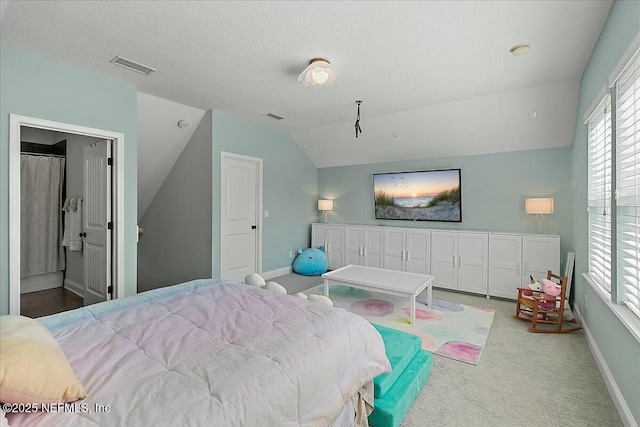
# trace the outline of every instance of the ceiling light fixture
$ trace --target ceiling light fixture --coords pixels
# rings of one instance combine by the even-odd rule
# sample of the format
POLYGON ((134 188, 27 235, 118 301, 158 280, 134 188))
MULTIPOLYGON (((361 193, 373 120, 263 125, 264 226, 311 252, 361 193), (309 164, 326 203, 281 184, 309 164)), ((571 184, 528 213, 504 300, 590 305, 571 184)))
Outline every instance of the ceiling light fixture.
POLYGON ((522 43, 524 44, 519 44, 511 48, 510 51, 513 56, 520 56, 525 54, 528 53, 531 48, 531 45, 527 43, 522 43))
POLYGON ((328 84, 335 82, 335 74, 328 60, 321 58, 314 58, 309 63, 309 64, 299 76, 298 81, 303 83, 306 86, 312 85, 313 86, 328 84))

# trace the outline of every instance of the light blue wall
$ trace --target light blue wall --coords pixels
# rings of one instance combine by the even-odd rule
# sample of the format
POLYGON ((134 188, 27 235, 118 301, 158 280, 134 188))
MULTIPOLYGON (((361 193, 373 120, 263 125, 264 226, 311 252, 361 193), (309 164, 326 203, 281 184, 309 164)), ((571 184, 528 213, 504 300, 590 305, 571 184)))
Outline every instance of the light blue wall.
POLYGON ((125 290, 127 295, 136 294, 136 264, 137 154, 136 137, 137 131, 136 88, 132 85, 5 46, 0 46, 0 260, 0 314, 8 314, 9 306, 9 218, 9 113, 124 133, 125 137, 125 162, 124 166, 125 188, 124 200, 125 218, 124 230, 125 236, 125 290))
POLYGON ((537 223, 534 217, 525 213, 524 202, 527 197, 553 197, 555 201, 555 213, 545 217, 545 233, 561 235, 562 254, 572 248, 571 215, 572 204, 571 185, 571 148, 560 148, 471 156, 428 159, 319 169, 319 197, 334 199, 334 212, 329 214, 329 223, 379 224, 412 227, 477 230, 523 232, 536 233, 537 223), (372 173, 385 172, 439 169, 460 168, 462 176, 462 223, 457 223, 374 220, 372 173))
POLYGON ((587 269, 587 238, 588 228, 586 208, 587 201, 587 127, 582 122, 582 117, 608 79, 610 73, 632 40, 640 29, 640 1, 616 1, 613 5, 606 23, 582 77, 578 115, 574 136, 572 156, 573 166, 573 189, 574 195, 573 218, 576 252, 576 303, 583 304, 587 294, 588 307, 582 308, 588 327, 635 419, 640 424, 640 344, 631 334, 581 276, 587 269))
POLYGON ((213 277, 219 277, 220 273, 220 157, 221 151, 245 155, 263 159, 263 201, 264 209, 269 211, 269 218, 263 218, 263 271, 269 271, 292 265, 293 259, 287 254, 294 249, 307 247, 310 243, 310 223, 317 220, 318 170, 293 140, 285 133, 260 124, 253 123, 220 111, 213 111, 213 277))

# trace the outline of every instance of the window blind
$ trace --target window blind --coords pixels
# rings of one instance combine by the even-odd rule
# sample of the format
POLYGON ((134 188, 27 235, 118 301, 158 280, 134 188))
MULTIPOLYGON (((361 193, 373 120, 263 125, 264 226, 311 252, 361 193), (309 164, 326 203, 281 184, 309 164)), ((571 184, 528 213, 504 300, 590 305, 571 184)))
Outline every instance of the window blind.
POLYGON ((623 292, 623 301, 636 315, 640 316, 640 49, 624 69, 616 83, 616 186, 617 224, 617 290, 623 292))
POLYGON ((611 203, 612 181, 612 151, 611 128, 611 97, 607 93, 588 121, 588 272, 589 276, 607 291, 611 293, 611 203))

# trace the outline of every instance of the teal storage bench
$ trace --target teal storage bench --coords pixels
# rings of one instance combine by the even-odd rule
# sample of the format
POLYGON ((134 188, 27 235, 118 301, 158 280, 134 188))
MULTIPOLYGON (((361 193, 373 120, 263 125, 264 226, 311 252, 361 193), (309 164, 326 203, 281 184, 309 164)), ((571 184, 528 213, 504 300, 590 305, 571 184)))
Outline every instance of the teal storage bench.
POLYGON ((433 368, 433 356, 428 352, 421 350, 421 340, 417 336, 391 328, 373 324, 381 335, 385 344, 386 353, 392 368, 392 372, 378 376, 374 381, 374 410, 368 418, 370 425, 374 427, 398 427, 408 412, 424 385, 433 368))

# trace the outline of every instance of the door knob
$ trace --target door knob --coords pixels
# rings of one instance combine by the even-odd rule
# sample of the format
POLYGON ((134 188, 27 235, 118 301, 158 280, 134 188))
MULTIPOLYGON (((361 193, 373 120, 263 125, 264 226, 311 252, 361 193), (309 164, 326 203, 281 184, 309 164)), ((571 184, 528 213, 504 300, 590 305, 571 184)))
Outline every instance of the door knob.
POLYGON ((255 229, 258 227, 256 225, 252 225, 251 228, 251 229, 255 229))
POLYGON ((80 234, 79 232, 79 237, 86 237, 86 232, 81 232, 80 234))

